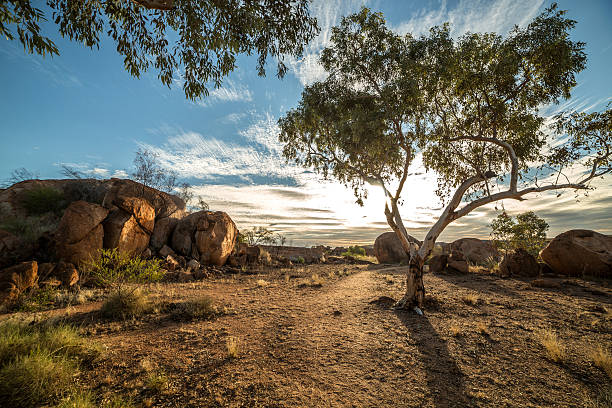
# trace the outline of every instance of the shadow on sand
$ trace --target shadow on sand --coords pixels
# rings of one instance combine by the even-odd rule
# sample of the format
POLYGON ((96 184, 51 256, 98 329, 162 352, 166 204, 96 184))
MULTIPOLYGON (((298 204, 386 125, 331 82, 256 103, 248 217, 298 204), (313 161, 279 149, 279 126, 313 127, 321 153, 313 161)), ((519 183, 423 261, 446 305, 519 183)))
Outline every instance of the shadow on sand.
POLYGON ((449 352, 446 342, 438 334, 426 316, 419 316, 415 313, 410 311, 395 311, 394 313, 406 328, 410 336, 414 341, 421 357, 426 375, 426 379, 435 407, 439 408, 448 407, 465 407, 470 406, 468 397, 465 393, 464 384, 464 376, 449 352))

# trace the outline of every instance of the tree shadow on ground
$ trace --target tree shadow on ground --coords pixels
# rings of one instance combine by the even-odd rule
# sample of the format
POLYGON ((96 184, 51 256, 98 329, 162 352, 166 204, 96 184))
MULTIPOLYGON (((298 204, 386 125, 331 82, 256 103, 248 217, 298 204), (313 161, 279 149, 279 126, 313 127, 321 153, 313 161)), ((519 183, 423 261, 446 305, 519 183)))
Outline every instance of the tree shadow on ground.
POLYGON ((499 294, 514 298, 524 297, 517 290, 523 291, 544 292, 581 298, 597 302, 612 303, 612 296, 608 293, 589 286, 603 286, 598 282, 575 282, 564 278, 544 279, 545 281, 555 282, 558 286, 547 287, 531 286, 530 282, 542 279, 537 277, 533 278, 503 278, 490 275, 483 276, 476 274, 459 274, 437 273, 433 275, 454 285, 478 291, 487 292, 491 294, 499 294), (521 289, 517 288, 517 284, 530 285, 521 289), (516 287, 499 284, 505 282, 516 287))
POLYGON ((462 407, 469 406, 469 397, 465 394, 464 375, 449 352, 446 341, 441 338, 426 316, 420 316, 411 311, 398 311, 394 312, 398 318, 408 331, 411 339, 413 339, 421 357, 426 375, 426 379, 435 407, 439 408, 448 407, 462 407))

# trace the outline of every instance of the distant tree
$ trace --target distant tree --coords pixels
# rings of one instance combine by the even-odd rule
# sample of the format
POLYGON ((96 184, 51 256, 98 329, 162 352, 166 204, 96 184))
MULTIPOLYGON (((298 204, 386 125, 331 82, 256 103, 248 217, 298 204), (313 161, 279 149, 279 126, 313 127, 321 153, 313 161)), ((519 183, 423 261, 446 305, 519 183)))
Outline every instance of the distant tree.
POLYGON ((84 177, 83 173, 79 171, 72 167, 62 163, 61 168, 62 166, 61 174, 67 178, 74 179, 80 179, 84 177))
POLYGON ((265 75, 265 67, 268 56, 278 59, 277 76, 282 77, 287 69, 283 58, 288 55, 297 57, 302 54, 304 47, 318 32, 316 19, 309 15, 309 0, 255 0, 233 1, 197 0, 112 0, 90 1, 47 0, 47 9, 36 8, 37 3, 30 0, 10 0, 0 3, 0 34, 11 40, 17 39, 28 53, 59 55, 59 49, 53 41, 41 32, 40 23, 49 19, 57 25, 61 36, 78 42, 89 48, 99 48, 102 36, 107 35, 116 43, 117 52, 124 58, 124 68, 136 78, 152 66, 157 70, 159 80, 168 87, 177 79, 181 80, 186 97, 194 99, 208 95, 207 84, 211 82, 218 88, 226 76, 235 69, 237 55, 242 54, 258 54, 257 70, 259 75, 265 75))
POLYGON ((287 240, 287 238, 285 235, 278 233, 276 236, 276 244, 280 246, 284 246, 287 240))
POLYGON ((22 181, 30 180, 38 178, 38 174, 32 172, 26 168, 22 167, 12 171, 9 177, 2 182, 2 187, 7 188, 13 185, 22 181))
POLYGON ((497 216, 492 222, 490 226, 492 230, 491 234, 496 246, 506 252, 513 249, 522 248, 537 258, 539 251, 543 248, 546 242, 546 232, 549 228, 548 223, 543 219, 539 217, 532 211, 527 212, 517 215, 516 221, 504 211, 497 216))
POLYGON ((384 211, 389 224, 410 256, 405 296, 395 304, 399 308, 414 308, 420 314, 425 292, 422 276, 424 262, 442 231, 452 222, 487 204, 505 199, 522 200, 527 194, 550 191, 589 190, 592 179, 610 173, 610 110, 592 117, 570 116, 555 129, 568 131, 569 139, 559 132, 543 132, 545 118, 540 113, 539 108, 570 96, 570 91, 576 84, 575 75, 585 67, 584 43, 571 41, 569 32, 575 24, 554 4, 523 28, 516 27, 505 37, 491 33, 469 33, 454 41, 447 26, 435 27, 424 37, 400 36, 388 29, 382 15, 364 8, 359 13, 343 18, 339 26, 333 28, 329 46, 322 52, 321 63, 329 75, 327 79, 305 87, 299 105, 279 120, 280 136, 286 158, 312 168, 326 177, 331 176, 352 187, 360 205, 367 196, 366 183, 381 185, 388 200, 384 211), (411 163, 417 154, 421 155, 426 170, 438 174, 438 195, 447 205, 425 237, 420 248, 410 244, 398 207, 411 163), (575 170, 571 181, 567 170, 575 170), (582 165, 587 165, 589 169, 585 174, 582 165))
POLYGON ((192 186, 188 183, 187 182, 183 182, 178 185, 176 195, 184 201, 186 205, 190 205, 188 204, 193 200, 194 194, 192 190, 192 186))
POLYGON ((200 196, 199 195, 197 206, 198 210, 208 211, 210 208, 208 203, 200 196))
POLYGON ((269 245, 274 243, 276 238, 273 232, 265 227, 254 227, 250 230, 246 230, 242 235, 246 243, 250 245, 254 245, 267 244, 269 245))
POLYGON ((148 187, 159 188, 164 183, 164 172, 159 162, 157 154, 145 149, 139 149, 136 153, 133 162, 135 170, 133 171, 131 175, 133 179, 148 187))

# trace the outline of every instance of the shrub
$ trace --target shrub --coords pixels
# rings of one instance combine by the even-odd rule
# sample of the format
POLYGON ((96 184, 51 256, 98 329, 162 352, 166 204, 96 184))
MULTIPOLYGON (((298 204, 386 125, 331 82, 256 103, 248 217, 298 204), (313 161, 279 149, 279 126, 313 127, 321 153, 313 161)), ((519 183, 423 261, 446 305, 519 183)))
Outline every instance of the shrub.
POLYGON ((546 240, 546 231, 550 228, 545 220, 537 216, 532 210, 518 215, 515 220, 505 212, 498 215, 492 222, 490 226, 492 229, 491 235, 497 247, 505 251, 520 248, 525 250, 537 258, 540 250, 545 246, 546 240))
POLYGON ((301 264, 305 264, 305 259, 301 256, 299 256, 296 260, 297 263, 301 264))
POLYGON ((126 283, 137 283, 158 282, 164 277, 165 273, 161 266, 163 261, 159 259, 143 259, 138 256, 134 256, 119 251, 116 249, 103 249, 99 251, 96 257, 81 266, 82 279, 102 287, 126 283))
POLYGON ((174 314, 178 316, 190 319, 210 319, 219 313, 218 309, 214 305, 214 299, 209 296, 206 295, 189 300, 177 305, 174 314))
POLYGON ((140 316, 152 310, 152 306, 146 294, 138 288, 118 288, 110 294, 101 307, 101 312, 105 317, 126 319, 140 316))
POLYGON ((349 248, 344 252, 340 255, 347 257, 345 256, 354 257, 364 257, 366 256, 366 252, 364 248, 356 245, 354 246, 349 246, 349 248))
POLYGON ((0 229, 7 231, 18 237, 19 237, 27 243, 34 243, 45 233, 53 231, 57 228, 60 219, 58 215, 52 213, 43 215, 29 216, 24 218, 20 217, 16 217, 4 218, 0 220, 0 229))
POLYGON ((561 342, 558 338, 556 334, 551 330, 547 329, 545 330, 540 330, 536 332, 536 337, 544 348, 548 357, 554 362, 559 363, 563 362, 565 358, 565 350, 561 342))
POLYGON ((11 406, 31 407, 53 402, 69 392, 73 378, 78 371, 75 363, 63 355, 54 355, 47 350, 38 349, 26 355, 20 355, 0 369, 0 401, 4 401, 11 406))
POLYGON ((48 187, 40 187, 39 188, 35 188, 23 192, 21 196, 21 203, 28 213, 32 215, 38 215, 50 212, 58 212, 66 208, 68 204, 67 200, 65 200, 63 193, 56 189, 48 187))

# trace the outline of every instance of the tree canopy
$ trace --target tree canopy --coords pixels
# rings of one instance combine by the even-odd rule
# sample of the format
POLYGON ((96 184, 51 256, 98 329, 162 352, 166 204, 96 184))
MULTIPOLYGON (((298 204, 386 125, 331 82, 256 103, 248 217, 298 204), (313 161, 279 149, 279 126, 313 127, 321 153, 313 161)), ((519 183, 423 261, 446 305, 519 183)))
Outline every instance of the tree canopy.
POLYGON ((468 33, 455 40, 451 37, 448 25, 433 28, 425 36, 399 35, 387 28, 382 14, 363 8, 359 13, 346 17, 332 30, 331 45, 322 52, 321 61, 329 77, 304 89, 299 105, 279 120, 280 136, 286 158, 313 168, 327 177, 331 176, 353 187, 359 203, 366 197, 366 183, 382 185, 388 200, 385 210, 387 221, 411 256, 407 295, 401 304, 421 304, 423 296, 421 273, 424 260, 431 251, 436 239, 448 224, 481 206, 503 199, 521 199, 529 193, 568 189, 588 189, 592 178, 610 173, 610 111, 592 116, 576 114, 557 119, 554 129, 548 129, 539 108, 568 97, 576 82, 576 74, 586 67, 585 43, 572 41, 569 34, 576 22, 565 17, 565 12, 553 5, 524 27, 516 27, 505 36, 492 33, 468 33), (438 175, 438 196, 447 204, 418 250, 410 244, 397 206, 412 163, 418 153, 426 169, 438 175), (569 168, 574 174, 574 181, 570 179, 569 168))
POLYGON ((90 48, 99 47, 103 36, 108 35, 116 44, 117 52, 124 57, 124 68, 133 76, 138 77, 152 67, 158 71, 158 78, 165 85, 170 86, 174 80, 182 80, 185 97, 193 99, 208 95, 210 83, 217 88, 229 73, 235 69, 237 54, 258 54, 257 70, 259 75, 264 75, 267 57, 277 58, 277 75, 282 77, 287 69, 283 59, 288 55, 300 56, 305 46, 318 32, 317 20, 309 15, 308 0, 232 0, 226 1, 204 0, 113 0, 91 1, 48 0, 46 9, 36 8, 30 0, 9 0, 0 3, 0 33, 10 40, 18 39, 26 52, 52 56, 60 54, 58 47, 43 31, 41 24, 49 19, 56 24, 61 36, 81 43, 90 48))

